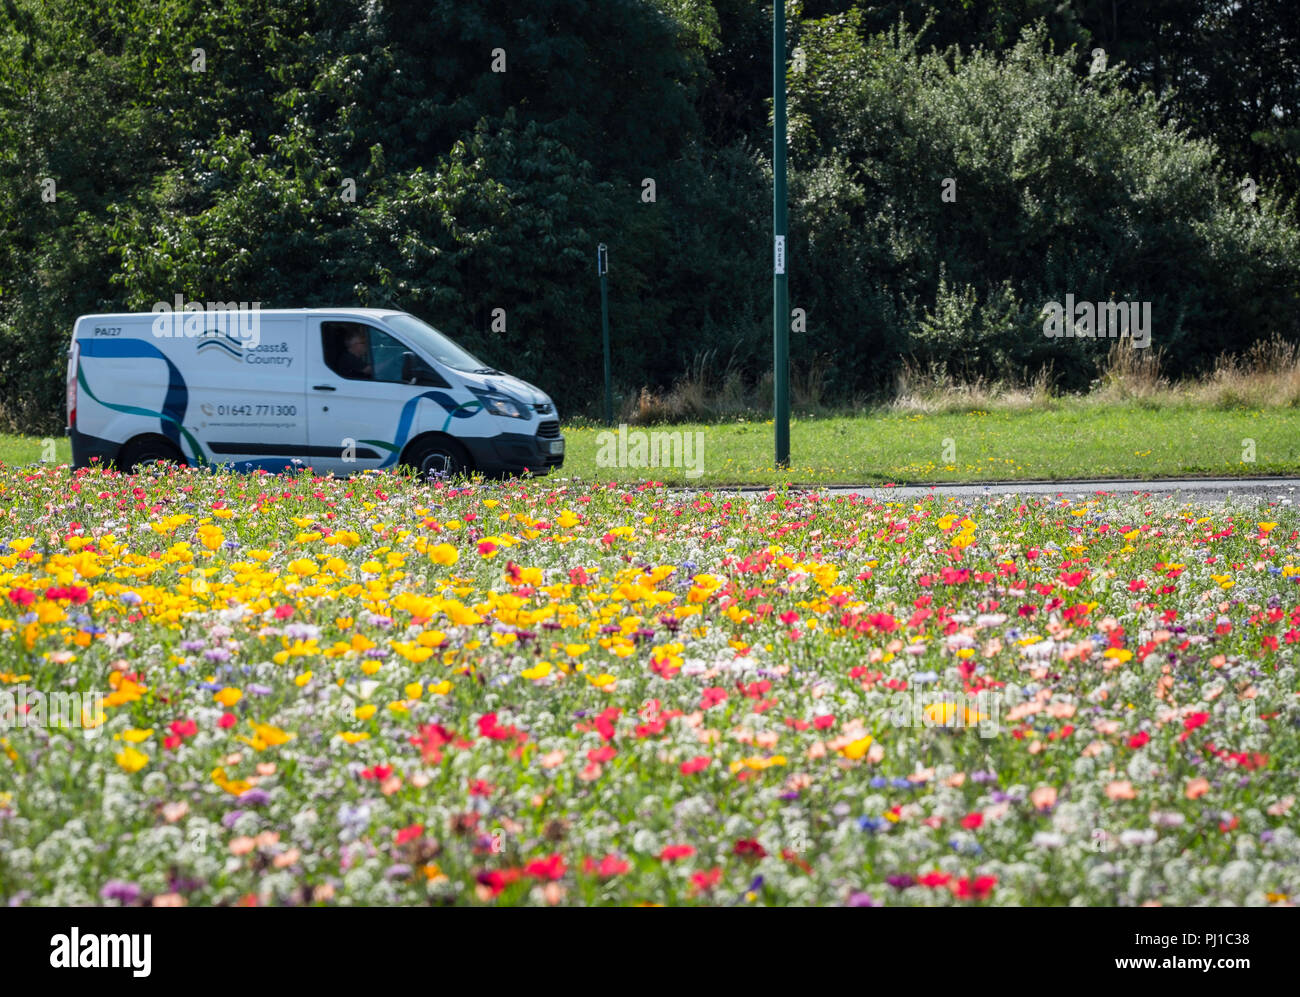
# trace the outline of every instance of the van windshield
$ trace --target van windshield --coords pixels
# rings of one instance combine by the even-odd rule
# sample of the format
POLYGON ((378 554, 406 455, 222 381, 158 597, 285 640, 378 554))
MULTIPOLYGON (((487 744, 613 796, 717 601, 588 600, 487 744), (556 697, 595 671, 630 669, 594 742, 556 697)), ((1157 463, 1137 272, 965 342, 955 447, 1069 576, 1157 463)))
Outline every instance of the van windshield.
POLYGON ((398 333, 407 338, 422 351, 447 367, 464 372, 476 372, 486 369, 486 365, 433 327, 409 314, 385 315, 385 322, 398 333))

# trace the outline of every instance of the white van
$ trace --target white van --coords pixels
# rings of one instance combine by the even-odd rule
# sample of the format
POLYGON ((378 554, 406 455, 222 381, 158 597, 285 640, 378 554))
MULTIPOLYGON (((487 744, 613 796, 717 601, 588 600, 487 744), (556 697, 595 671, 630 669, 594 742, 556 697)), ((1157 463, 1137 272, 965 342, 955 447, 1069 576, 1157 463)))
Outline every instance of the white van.
POLYGON ((448 475, 477 470, 486 473, 547 473, 564 462, 564 442, 553 400, 532 385, 487 366, 430 325, 407 313, 384 309, 331 308, 268 310, 222 302, 184 306, 173 311, 161 302, 152 313, 87 315, 76 320, 67 370, 67 406, 74 467, 112 463, 125 471, 156 460, 274 471, 301 466, 338 475, 405 465, 424 475, 448 475))

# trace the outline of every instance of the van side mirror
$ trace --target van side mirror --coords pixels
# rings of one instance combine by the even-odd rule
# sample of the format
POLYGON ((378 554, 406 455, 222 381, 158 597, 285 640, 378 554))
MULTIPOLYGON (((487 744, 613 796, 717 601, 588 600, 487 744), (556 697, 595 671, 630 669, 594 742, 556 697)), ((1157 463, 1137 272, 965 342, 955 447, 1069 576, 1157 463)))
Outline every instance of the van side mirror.
POLYGON ((449 386, 441 376, 424 361, 413 352, 405 351, 402 355, 402 371, 401 378, 404 383, 445 388, 449 386))
POLYGON ((412 384, 416 383, 421 367, 416 356, 413 352, 407 351, 402 353, 402 371, 401 376, 403 381, 412 384))

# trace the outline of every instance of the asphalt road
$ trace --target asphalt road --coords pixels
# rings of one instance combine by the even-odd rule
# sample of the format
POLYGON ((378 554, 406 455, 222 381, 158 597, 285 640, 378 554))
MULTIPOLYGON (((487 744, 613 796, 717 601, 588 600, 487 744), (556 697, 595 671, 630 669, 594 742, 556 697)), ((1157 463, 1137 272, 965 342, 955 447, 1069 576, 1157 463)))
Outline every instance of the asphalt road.
POLYGON ((882 501, 914 499, 934 494, 975 499, 995 495, 1059 496, 1076 499, 1104 493, 1122 497, 1149 496, 1163 498, 1176 502, 1292 505, 1300 500, 1300 478, 1210 479, 1145 480, 1108 480, 1065 482, 1019 482, 984 484, 945 484, 891 487, 839 487, 825 489, 831 493, 870 496, 882 501))

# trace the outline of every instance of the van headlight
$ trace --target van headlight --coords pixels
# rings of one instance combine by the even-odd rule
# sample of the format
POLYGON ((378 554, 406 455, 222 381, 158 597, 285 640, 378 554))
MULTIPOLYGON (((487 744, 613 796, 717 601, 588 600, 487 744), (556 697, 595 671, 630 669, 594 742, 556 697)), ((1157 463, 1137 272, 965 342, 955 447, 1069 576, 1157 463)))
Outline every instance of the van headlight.
POLYGON ((507 396, 501 395, 481 395, 480 399, 485 409, 493 414, 505 417, 523 419, 529 418, 522 406, 507 396))

